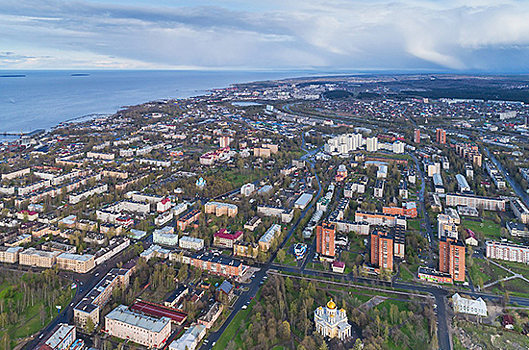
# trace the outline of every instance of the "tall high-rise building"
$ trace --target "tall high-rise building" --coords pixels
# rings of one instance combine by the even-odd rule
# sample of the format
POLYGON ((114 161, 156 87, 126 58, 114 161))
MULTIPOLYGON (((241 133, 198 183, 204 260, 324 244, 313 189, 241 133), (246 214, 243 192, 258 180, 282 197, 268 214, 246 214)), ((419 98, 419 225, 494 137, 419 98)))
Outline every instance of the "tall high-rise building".
POLYGON ((442 144, 446 144, 446 131, 443 129, 437 129, 436 132, 436 139, 437 143, 442 144))
POLYGON ((415 129, 414 132, 414 142, 418 144, 420 143, 420 129, 415 129))
POLYGON ((379 230, 374 230, 371 235, 371 264, 375 266, 389 270, 393 270, 394 246, 394 240, 393 236, 383 231, 379 230))
POLYGON ((219 144, 220 148, 224 148, 229 146, 232 140, 229 136, 223 136, 219 137, 219 144))
POLYGON ((439 270, 451 275, 454 281, 465 282, 465 245, 461 241, 457 241, 449 238, 443 237, 439 243, 439 270))
POLYGON ((335 236, 336 228, 334 224, 328 222, 324 222, 316 227, 317 238, 316 245, 316 251, 321 254, 325 256, 334 257, 335 255, 335 236))
POLYGON ((378 150, 378 138, 376 137, 371 137, 366 139, 366 150, 369 152, 377 152, 378 150))

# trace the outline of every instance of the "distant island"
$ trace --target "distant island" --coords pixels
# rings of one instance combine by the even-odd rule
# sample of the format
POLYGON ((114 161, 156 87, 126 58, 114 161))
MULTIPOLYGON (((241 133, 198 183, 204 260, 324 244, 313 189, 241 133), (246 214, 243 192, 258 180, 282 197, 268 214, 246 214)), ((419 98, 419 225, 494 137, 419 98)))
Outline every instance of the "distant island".
POLYGON ((91 75, 87 73, 74 73, 70 75, 73 77, 85 77, 91 75))
POLYGON ((0 78, 22 78, 27 76, 24 74, 6 74, 4 75, 0 75, 0 78))

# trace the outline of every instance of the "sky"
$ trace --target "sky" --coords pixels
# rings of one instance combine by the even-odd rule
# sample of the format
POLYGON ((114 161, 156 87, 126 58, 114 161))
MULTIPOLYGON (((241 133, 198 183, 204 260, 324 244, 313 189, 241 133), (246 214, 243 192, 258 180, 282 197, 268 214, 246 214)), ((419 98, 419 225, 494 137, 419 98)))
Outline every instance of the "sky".
POLYGON ((504 73, 527 73, 529 58, 529 1, 489 0, 286 0, 231 0, 223 1, 201 0, 83 0, 75 1, 53 0, 0 0, 0 69, 193 69, 216 70, 286 70, 421 71, 504 73))

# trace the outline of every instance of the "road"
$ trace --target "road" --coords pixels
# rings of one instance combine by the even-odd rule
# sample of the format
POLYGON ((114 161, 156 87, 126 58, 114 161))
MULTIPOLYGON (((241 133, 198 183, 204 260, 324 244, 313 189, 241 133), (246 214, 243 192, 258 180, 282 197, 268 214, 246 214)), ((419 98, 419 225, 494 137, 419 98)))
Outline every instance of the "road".
POLYGON ((503 166, 494 156, 488 149, 487 147, 484 147, 488 157, 489 157, 503 175, 508 182, 511 187, 520 198, 523 203, 529 208, 529 196, 521 187, 508 173, 503 166))
MULTIPOLYGON (((266 263, 260 266, 260 270, 253 275, 255 276, 250 284, 246 286, 249 290, 243 291, 236 302, 233 306, 230 314, 218 330, 209 334, 206 342, 199 348, 202 350, 210 349, 218 340, 222 334, 236 315, 242 308, 244 305, 248 305, 249 303, 257 293, 265 276, 276 258, 277 254, 277 249, 270 257, 266 263)), ((284 248, 284 247, 298 227, 301 221, 306 215, 309 210, 314 206, 314 204, 321 195, 322 189, 320 181, 315 171, 313 171, 318 184, 318 192, 313 200, 302 212, 300 216, 292 226, 284 239, 278 247, 278 250, 284 248)), ((303 144, 303 149, 308 153, 302 157, 303 161, 307 159, 307 154, 314 154, 320 150, 318 149, 311 151, 305 150, 304 147, 305 143, 303 134, 302 136, 303 144)), ((314 164, 309 161, 311 171, 313 167, 314 164)))
MULTIPOLYGON (((122 262, 122 258, 123 252, 121 252, 103 264, 98 266, 88 274, 82 274, 60 271, 59 275, 64 276, 73 282, 77 282, 77 291, 69 305, 61 311, 61 313, 36 335, 34 339, 23 347, 23 350, 34 350, 40 340, 40 335, 44 334, 48 334, 60 323, 69 323, 73 318, 73 308, 81 300, 82 300, 89 291, 113 268, 117 265, 118 262, 122 262)), ((147 239, 150 237, 146 237, 143 239, 147 239)))
MULTIPOLYGON (((426 211, 425 204, 426 184, 425 186, 426 179, 423 171, 418 160, 414 154, 410 153, 410 155, 416 164, 417 172, 421 181, 421 188, 419 192, 419 213, 422 213, 423 218, 425 227, 427 234, 426 238, 428 239, 430 245, 429 256, 429 267, 434 268, 433 263, 433 252, 435 248, 435 237, 432 228, 431 223, 428 212, 426 211)), ((420 228, 420 229, 422 233, 422 228, 420 228)))

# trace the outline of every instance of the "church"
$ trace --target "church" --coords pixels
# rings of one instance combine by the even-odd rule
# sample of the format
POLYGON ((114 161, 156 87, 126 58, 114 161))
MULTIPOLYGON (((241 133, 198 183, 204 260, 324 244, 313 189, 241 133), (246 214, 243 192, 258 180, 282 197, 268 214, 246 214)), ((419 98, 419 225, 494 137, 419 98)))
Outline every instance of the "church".
POLYGON ((336 337, 343 340, 351 336, 351 326, 348 322, 348 318, 344 309, 337 310, 337 307, 332 298, 325 307, 319 306, 314 312, 314 318, 316 330, 325 337, 327 336, 331 338, 336 337))

